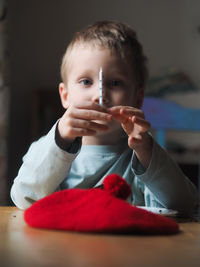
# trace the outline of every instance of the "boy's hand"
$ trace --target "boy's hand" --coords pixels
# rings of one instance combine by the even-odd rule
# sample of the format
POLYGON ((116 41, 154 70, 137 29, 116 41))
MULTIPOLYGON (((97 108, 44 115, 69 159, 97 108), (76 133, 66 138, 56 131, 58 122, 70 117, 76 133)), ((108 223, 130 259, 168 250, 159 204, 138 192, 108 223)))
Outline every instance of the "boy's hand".
POLYGON ((149 122, 145 120, 144 114, 142 110, 131 107, 125 106, 117 106, 109 109, 109 113, 112 114, 113 119, 115 119, 120 122, 124 130, 127 134, 129 137, 129 147, 133 149, 142 144, 144 140, 143 141, 144 134, 148 131, 150 127, 150 123, 149 122))
POLYGON ((61 138, 67 142, 71 143, 76 137, 87 136, 91 136, 95 135, 99 131, 107 131, 109 127, 102 122, 107 122, 112 120, 112 115, 108 114, 106 109, 97 104, 93 102, 84 102, 82 103, 75 103, 69 106, 60 120, 58 126, 58 130, 61 138))
POLYGON ((108 109, 108 112, 112 115, 113 119, 117 120, 117 121, 121 122, 122 127, 127 134, 128 136, 128 144, 131 149, 134 149, 138 158, 144 167, 148 167, 151 158, 152 150, 152 139, 147 132, 148 131, 150 127, 150 123, 149 122, 145 120, 145 117, 143 111, 139 109, 127 106, 117 106, 108 109))

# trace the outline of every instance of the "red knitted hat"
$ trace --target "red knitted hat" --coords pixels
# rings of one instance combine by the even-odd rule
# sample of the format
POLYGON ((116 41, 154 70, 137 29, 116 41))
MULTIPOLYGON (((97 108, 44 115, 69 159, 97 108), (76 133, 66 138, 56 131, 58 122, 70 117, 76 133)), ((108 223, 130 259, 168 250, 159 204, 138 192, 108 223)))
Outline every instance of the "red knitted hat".
POLYGON ((160 215, 157 215, 147 211, 131 205, 124 200, 127 198, 131 191, 129 186, 123 178, 115 174, 107 176, 104 180, 104 190, 98 188, 86 189, 68 189, 56 192, 36 202, 29 208, 25 210, 24 217, 27 224, 33 227, 51 229, 71 231, 97 233, 119 233, 123 234, 127 233, 138 234, 173 234, 179 232, 179 227, 177 223, 171 219, 160 215))

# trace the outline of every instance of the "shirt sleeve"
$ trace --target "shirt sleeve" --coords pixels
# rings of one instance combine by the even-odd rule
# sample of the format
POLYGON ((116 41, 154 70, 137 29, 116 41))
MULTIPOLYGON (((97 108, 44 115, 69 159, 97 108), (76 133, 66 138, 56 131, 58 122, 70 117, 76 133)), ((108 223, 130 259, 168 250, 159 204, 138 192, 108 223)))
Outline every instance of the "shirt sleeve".
POLYGON ((185 215, 189 215, 193 211, 196 204, 198 200, 198 195, 196 187, 193 184, 183 173, 179 167, 175 162, 163 148, 158 145, 156 141, 153 141, 153 148, 151 162, 146 170, 142 167, 135 154, 133 154, 132 163, 133 172, 138 179, 144 183, 144 197, 146 206, 157 207, 162 207, 177 210, 180 214, 185 215))
POLYGON ((61 183, 67 176, 73 160, 74 160, 78 153, 71 153, 66 151, 62 149, 56 144, 55 140, 56 124, 55 124, 48 134, 32 144, 29 149, 27 153, 23 158, 23 163, 20 169, 17 176, 14 180, 11 190, 11 198, 15 205, 21 209, 25 209, 29 207, 33 202, 42 198, 56 191, 61 183))

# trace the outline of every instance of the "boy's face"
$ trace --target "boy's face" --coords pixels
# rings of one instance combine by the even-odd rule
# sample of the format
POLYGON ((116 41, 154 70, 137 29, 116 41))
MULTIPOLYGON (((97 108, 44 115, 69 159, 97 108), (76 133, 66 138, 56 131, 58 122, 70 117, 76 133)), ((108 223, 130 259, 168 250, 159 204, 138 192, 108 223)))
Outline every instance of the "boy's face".
POLYGON ((139 94, 135 87, 135 82, 133 72, 133 67, 115 54, 110 53, 109 49, 103 49, 85 44, 81 44, 75 46, 70 53, 68 59, 68 64, 66 70, 67 81, 65 85, 65 89, 67 93, 66 101, 62 101, 64 108, 66 108, 73 103, 87 101, 92 101, 99 102, 99 71, 101 67, 103 71, 103 104, 105 107, 120 106, 128 106, 141 107, 142 99, 142 94, 139 94))

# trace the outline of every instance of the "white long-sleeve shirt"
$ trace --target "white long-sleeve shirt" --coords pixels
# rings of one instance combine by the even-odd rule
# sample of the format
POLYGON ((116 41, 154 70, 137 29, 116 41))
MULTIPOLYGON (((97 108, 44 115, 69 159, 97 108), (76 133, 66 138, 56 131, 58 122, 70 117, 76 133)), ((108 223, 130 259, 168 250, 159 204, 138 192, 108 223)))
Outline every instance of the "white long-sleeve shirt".
POLYGON ((55 140, 56 126, 55 124, 48 134, 32 144, 23 159, 23 163, 20 169, 11 189, 11 197, 16 206, 22 209, 26 209, 34 202, 58 190, 70 188, 89 188, 100 185, 105 177, 109 174, 116 173, 122 176, 130 185, 132 190, 132 194, 129 201, 134 205, 153 207, 162 207, 176 210, 185 215, 189 213, 194 207, 197 201, 197 191, 195 187, 183 173, 177 165, 161 147, 153 140, 153 149, 151 161, 147 169, 145 171, 137 158, 133 150, 128 147, 127 140, 116 146, 101 146, 97 145, 81 146, 77 153, 73 153, 65 151, 58 146, 55 140))

